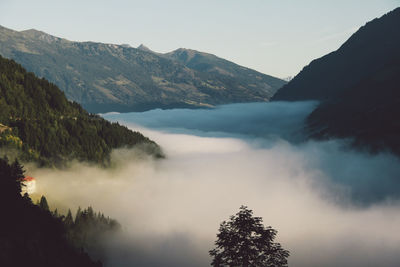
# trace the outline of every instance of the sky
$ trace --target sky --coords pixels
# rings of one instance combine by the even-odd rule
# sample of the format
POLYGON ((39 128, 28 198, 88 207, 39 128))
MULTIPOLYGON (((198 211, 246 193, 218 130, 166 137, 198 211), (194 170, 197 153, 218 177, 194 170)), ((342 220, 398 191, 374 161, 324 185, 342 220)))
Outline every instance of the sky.
POLYGON ((67 1, 49 0, 0 0, 0 25, 16 30, 24 30, 33 28, 74 41, 91 41, 120 44, 129 44, 136 47, 142 43, 157 52, 167 52, 183 47, 211 53, 239 64, 281 78, 295 75, 312 60, 337 49, 354 32, 368 21, 381 16, 400 5, 400 0, 305 0, 301 1, 289 0, 204 0, 200 1, 184 0, 115 0, 111 1, 103 0, 71 0, 67 1))

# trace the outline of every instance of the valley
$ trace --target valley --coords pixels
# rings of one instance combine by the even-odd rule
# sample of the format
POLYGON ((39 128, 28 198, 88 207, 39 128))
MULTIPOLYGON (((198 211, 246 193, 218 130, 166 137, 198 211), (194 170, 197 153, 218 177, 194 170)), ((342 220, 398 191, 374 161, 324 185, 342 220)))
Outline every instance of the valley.
POLYGON ((161 1, 67 2, 62 3, 19 0, 1 2, 0 33, 0 206, 3 218, 0 222, 0 266, 83 267, 161 267, 240 266, 308 267, 367 266, 398 267, 400 260, 400 200, 400 64, 400 7, 392 1, 363 1, 363 5, 350 1, 299 2, 261 1, 256 3, 206 0, 202 2, 161 1))

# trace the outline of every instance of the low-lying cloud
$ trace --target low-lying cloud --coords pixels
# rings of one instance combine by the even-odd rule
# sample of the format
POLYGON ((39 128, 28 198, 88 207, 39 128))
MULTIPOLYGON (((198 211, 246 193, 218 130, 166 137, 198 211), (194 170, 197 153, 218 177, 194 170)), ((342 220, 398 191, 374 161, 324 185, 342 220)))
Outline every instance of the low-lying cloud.
POLYGON ((176 133, 187 133, 202 136, 252 138, 256 137, 269 138, 277 136, 286 139, 298 139, 303 126, 303 121, 316 106, 319 103, 315 101, 306 101, 289 103, 280 101, 268 103, 263 102, 257 103, 253 103, 233 104, 220 106, 214 109, 178 109, 164 110, 158 109, 140 113, 127 113, 117 114, 113 113, 105 114, 106 119, 123 121, 154 129, 160 129, 176 133))
POLYGON ((257 144, 262 142, 249 142, 249 138, 238 138, 217 128, 211 131, 221 133, 220 137, 214 137, 208 132, 198 127, 192 131, 201 131, 200 136, 140 128, 142 132, 160 144, 168 156, 165 160, 138 159, 132 150, 114 151, 113 159, 118 163, 114 169, 104 169, 77 164, 69 170, 35 169, 30 173, 36 177, 38 194, 45 194, 50 202, 60 207, 92 206, 119 221, 123 227, 122 235, 106 241, 107 251, 105 266, 208 266, 211 261, 207 253, 213 246, 219 224, 237 212, 240 205, 245 205, 254 210, 255 215, 263 217, 265 225, 269 225, 278 230, 278 241, 292 253, 289 259, 290 266, 394 266, 400 262, 400 236, 397 229, 400 224, 400 205, 397 191, 399 183, 394 177, 399 173, 398 158, 385 154, 372 156, 344 149, 341 141, 309 142, 295 145, 277 137, 267 146, 257 144), (375 198, 367 197, 371 193, 375 198))

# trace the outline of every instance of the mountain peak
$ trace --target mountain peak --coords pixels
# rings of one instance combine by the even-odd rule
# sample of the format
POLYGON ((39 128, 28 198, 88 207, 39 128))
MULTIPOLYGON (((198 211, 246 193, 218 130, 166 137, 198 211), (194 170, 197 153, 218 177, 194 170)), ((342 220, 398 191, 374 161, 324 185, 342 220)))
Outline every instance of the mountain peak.
POLYGON ((372 152, 389 151, 400 156, 400 128, 394 116, 400 113, 400 92, 399 88, 400 80, 400 37, 399 33, 400 21, 400 8, 369 22, 355 33, 337 50, 313 61, 275 95, 272 100, 288 101, 317 100, 321 103, 306 119, 306 136, 319 139, 350 138, 355 146, 372 152))
POLYGON ((21 31, 23 33, 31 33, 29 32, 36 33, 44 33, 44 32, 37 30, 33 28, 30 29, 21 31))
POLYGON ((34 36, 39 35, 50 35, 46 33, 32 28, 32 29, 25 30, 21 31, 20 32, 26 35, 34 36))
POLYGON ((171 52, 164 54, 168 57, 172 58, 176 60, 179 60, 185 63, 189 62, 196 54, 202 54, 202 53, 195 50, 183 48, 179 48, 171 52))
POLYGON ((132 48, 133 47, 129 44, 121 44, 122 47, 128 48, 132 48))
POLYGON ((141 44, 136 48, 138 49, 146 52, 150 52, 153 53, 153 51, 143 44, 141 44))
POLYGON ((42 77, 49 78, 51 82, 59 85, 69 99, 81 103, 92 112, 120 111, 124 112, 144 110, 154 108, 199 107, 230 103, 258 101, 266 101, 286 82, 248 69, 214 56, 204 56, 204 53, 182 48, 177 56, 158 53, 151 50, 143 44, 136 48, 124 49, 124 45, 98 43, 94 42, 75 42, 62 39, 58 41, 53 41, 55 37, 33 29, 23 32, 14 32, 10 34, 6 32, 0 31, 0 54, 11 57, 25 65, 33 72, 42 77), (3 40, 7 40, 7 45, 3 45, 3 40))
POLYGON ((27 29, 29 30, 20 31, 20 33, 30 38, 38 39, 45 42, 50 43, 61 40, 61 38, 56 37, 46 33, 45 32, 34 29, 27 29))

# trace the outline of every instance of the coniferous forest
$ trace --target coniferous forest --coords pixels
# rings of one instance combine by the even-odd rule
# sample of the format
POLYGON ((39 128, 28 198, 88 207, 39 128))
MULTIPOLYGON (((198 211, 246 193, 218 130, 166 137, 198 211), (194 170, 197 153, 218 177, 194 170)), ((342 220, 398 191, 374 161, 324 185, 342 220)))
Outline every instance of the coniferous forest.
MULTIPOLYGON (((104 225, 114 225, 117 223, 106 218, 102 221, 102 217, 97 219, 93 218, 89 219, 85 212, 78 216, 80 222, 72 222, 68 221, 68 217, 60 216, 49 211, 46 199, 43 196, 39 205, 34 205, 28 194, 21 195, 22 181, 24 174, 23 166, 17 160, 11 162, 6 158, 0 158, 0 207, 4 216, 0 222, 0 266, 69 266, 78 266, 97 267, 102 266, 101 262, 96 262, 91 259, 83 249, 83 245, 87 246, 89 240, 82 238, 82 233, 78 230, 88 226, 89 223, 103 226, 102 230, 106 229, 104 225)), ((96 228, 99 235, 100 228, 96 228)))
POLYGON ((0 158, 0 206, 7 219, 1 220, 0 231, 0 266, 102 266, 101 261, 95 262, 89 257, 86 251, 101 257, 102 253, 101 238, 106 234, 113 233, 121 228, 118 222, 94 211, 91 207, 83 210, 79 209, 73 218, 70 210, 66 215, 59 214, 57 210, 51 211, 45 197, 34 205, 28 193, 22 195, 24 172, 23 166, 19 163, 18 158, 24 162, 34 162, 42 166, 64 167, 71 160, 91 162, 104 166, 109 166, 111 149, 126 147, 131 148, 135 146, 154 157, 163 157, 162 151, 157 144, 138 132, 133 132, 124 126, 107 121, 99 116, 87 112, 77 103, 68 101, 63 92, 45 79, 40 79, 12 60, 6 59, 0 56, 0 148, 3 155, 8 155, 15 160, 10 162, 7 156, 0 158))
POLYGON ((88 113, 77 102, 71 102, 65 97, 64 93, 53 84, 44 79, 39 79, 32 73, 27 72, 23 67, 12 60, 6 59, 0 56, 0 146, 18 151, 19 157, 25 161, 34 161, 43 166, 62 165, 67 161, 74 159, 106 165, 109 163, 111 150, 115 148, 128 147, 139 145, 149 153, 157 157, 162 157, 162 153, 158 145, 138 132, 134 132, 116 123, 111 123, 96 115, 88 113))

